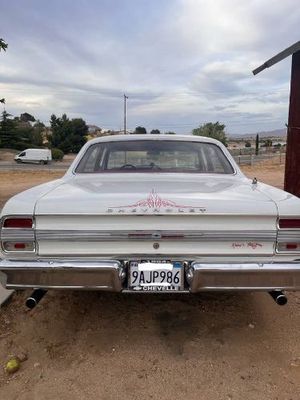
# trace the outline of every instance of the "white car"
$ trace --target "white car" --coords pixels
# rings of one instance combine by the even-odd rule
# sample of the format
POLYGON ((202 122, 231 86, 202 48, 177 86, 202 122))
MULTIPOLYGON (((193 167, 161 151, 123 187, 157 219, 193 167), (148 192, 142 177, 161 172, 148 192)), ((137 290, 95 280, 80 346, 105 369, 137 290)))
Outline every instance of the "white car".
POLYGON ((217 141, 206 137, 158 135, 128 135, 103 137, 90 141, 84 146, 63 178, 28 190, 13 197, 4 206, 1 216, 1 244, 0 279, 4 287, 11 289, 36 288, 30 301, 33 307, 47 289, 85 289, 124 292, 173 292, 180 293, 216 290, 257 290, 270 292, 279 305, 287 302, 282 290, 300 290, 300 199, 286 192, 245 177, 223 145, 217 141))

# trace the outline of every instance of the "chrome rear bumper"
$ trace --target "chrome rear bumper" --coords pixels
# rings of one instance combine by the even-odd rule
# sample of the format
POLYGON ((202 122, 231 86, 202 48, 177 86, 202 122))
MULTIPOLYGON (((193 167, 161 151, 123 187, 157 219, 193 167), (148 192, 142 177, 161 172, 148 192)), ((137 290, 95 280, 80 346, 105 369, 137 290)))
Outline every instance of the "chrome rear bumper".
POLYGON ((64 261, 18 261, 2 260, 0 263, 0 282, 7 288, 13 289, 24 288, 42 288, 65 289, 86 289, 95 290, 114 291, 118 292, 122 290, 122 282, 125 276, 121 263, 117 261, 64 261))
MULTIPOLYGON (((100 261, 51 261, 45 260, 25 261, 1 260, 0 265, 0 281, 5 288, 12 289, 37 288, 102 290, 119 292, 128 291, 125 283, 127 272, 122 263, 116 260, 100 261)), ((202 291, 251 290, 300 290, 300 263, 279 263, 265 264, 251 263, 213 264, 194 262, 185 271, 186 284, 184 292, 189 291, 193 293, 202 291)))
POLYGON ((188 280, 191 292, 221 290, 300 290, 300 263, 293 263, 249 264, 245 263, 241 264, 204 264, 194 262, 191 266, 187 273, 188 280))

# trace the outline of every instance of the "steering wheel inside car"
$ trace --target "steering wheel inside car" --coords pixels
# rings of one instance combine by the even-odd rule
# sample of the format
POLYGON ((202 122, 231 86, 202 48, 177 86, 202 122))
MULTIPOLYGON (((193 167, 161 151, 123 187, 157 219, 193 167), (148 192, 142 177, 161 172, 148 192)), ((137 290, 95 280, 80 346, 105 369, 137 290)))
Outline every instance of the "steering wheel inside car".
POLYGON ((136 166, 132 164, 131 164, 127 163, 129 164, 125 164, 120 167, 120 169, 124 169, 129 168, 136 169, 136 166))

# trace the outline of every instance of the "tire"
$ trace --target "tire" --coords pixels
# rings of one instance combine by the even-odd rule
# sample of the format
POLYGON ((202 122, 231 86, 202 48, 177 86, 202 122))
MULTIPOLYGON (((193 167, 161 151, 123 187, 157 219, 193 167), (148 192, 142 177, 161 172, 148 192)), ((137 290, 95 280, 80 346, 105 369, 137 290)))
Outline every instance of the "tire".
POLYGON ((47 163, 43 160, 40 160, 39 163, 40 165, 44 165, 47 163))

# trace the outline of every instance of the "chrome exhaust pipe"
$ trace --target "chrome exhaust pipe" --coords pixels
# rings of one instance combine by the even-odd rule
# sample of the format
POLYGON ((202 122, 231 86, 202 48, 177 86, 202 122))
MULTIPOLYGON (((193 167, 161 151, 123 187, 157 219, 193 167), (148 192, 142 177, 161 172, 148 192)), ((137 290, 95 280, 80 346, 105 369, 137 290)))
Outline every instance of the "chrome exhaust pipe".
POLYGON ((27 298, 25 303, 28 308, 31 309, 32 309, 37 305, 47 292, 46 290, 42 289, 38 289, 34 290, 30 297, 27 298))
POLYGON ((287 302, 287 298, 283 292, 279 290, 273 290, 275 291, 270 291, 269 293, 276 303, 281 306, 285 305, 287 302))

